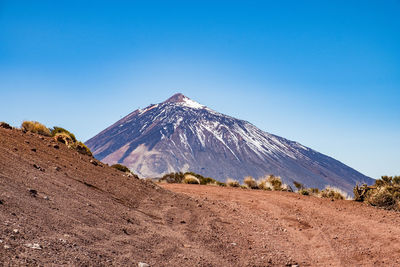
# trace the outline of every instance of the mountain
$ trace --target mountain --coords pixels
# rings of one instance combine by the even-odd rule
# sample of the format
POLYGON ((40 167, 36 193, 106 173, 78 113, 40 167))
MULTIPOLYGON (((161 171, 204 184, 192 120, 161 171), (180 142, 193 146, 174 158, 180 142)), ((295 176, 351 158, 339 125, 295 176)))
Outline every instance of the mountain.
POLYGON ((228 177, 241 180, 246 176, 260 177, 269 174, 279 175, 287 183, 291 185, 294 180, 303 183, 307 186, 322 188, 328 185, 336 186, 350 193, 357 182, 373 183, 372 179, 334 159, 293 141, 262 131, 247 121, 241 120, 216 112, 205 106, 200 104, 181 94, 175 94, 164 102, 136 110, 101 132, 85 143, 91 149, 97 159, 109 164, 120 163, 126 165, 141 177, 159 177, 166 173, 178 171, 191 171, 223 181, 228 177))

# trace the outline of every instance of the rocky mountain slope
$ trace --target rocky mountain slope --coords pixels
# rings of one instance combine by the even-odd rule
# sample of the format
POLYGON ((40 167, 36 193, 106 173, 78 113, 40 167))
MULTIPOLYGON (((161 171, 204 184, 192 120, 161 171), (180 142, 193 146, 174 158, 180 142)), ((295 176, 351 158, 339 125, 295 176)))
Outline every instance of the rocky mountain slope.
POLYGON ((373 180, 336 160, 295 142, 263 131, 248 122, 218 113, 196 102, 181 94, 177 94, 162 103, 151 105, 144 109, 140 109, 133 112, 90 139, 86 143, 94 153, 95 157, 106 163, 121 163, 127 166, 142 177, 159 177, 166 173, 178 171, 192 171, 224 181, 228 177, 241 180, 249 175, 257 178, 269 174, 280 175, 285 182, 291 184, 295 180, 308 186, 322 188, 327 185, 336 186, 350 193, 357 182, 373 183, 373 180))

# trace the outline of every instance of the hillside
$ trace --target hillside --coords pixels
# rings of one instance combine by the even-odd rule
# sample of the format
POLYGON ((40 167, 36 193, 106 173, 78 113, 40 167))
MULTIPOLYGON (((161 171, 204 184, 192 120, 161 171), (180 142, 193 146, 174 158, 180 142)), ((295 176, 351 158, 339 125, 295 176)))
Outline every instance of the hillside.
POLYGON ((370 207, 351 201, 333 201, 283 192, 271 192, 193 185, 158 185, 130 177, 87 156, 82 155, 47 137, 0 128, 0 261, 5 265, 21 265, 136 266, 140 262, 145 262, 153 266, 281 266, 285 265, 316 266, 392 266, 400 264, 400 214, 370 207))
POLYGON ((364 175, 336 160, 298 143, 263 131, 246 121, 240 120, 214 111, 207 107, 196 102, 181 94, 176 94, 162 103, 151 105, 144 109, 140 109, 131 113, 86 142, 97 159, 110 164, 121 163, 127 166, 142 177, 159 177, 166 173, 192 171, 222 181, 229 177, 240 180, 249 175, 257 178, 270 174, 281 176, 283 180, 291 186, 294 180, 300 182, 309 187, 317 187, 321 189, 328 185, 338 187, 351 194, 353 186, 358 182, 372 184, 374 180, 364 175))

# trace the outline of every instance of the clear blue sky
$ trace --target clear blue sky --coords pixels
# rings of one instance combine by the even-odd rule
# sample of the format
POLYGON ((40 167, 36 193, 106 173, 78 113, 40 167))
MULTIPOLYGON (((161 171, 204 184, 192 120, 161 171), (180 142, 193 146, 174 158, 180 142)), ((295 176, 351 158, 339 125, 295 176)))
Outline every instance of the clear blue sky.
POLYGON ((174 93, 179 92, 220 112, 250 121, 263 130, 294 140, 337 159, 369 176, 376 178, 382 175, 400 175, 400 0, 372 1, 100 1, 0 1, 0 119, 17 126, 24 120, 37 120, 49 126, 59 125, 71 130, 82 140, 86 140, 135 109, 163 101, 174 93))

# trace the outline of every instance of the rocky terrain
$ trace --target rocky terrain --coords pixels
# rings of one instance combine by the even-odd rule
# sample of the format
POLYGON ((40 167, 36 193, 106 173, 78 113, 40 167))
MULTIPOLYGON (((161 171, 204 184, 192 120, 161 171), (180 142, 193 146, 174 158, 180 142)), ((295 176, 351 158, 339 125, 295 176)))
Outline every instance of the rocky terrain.
POLYGON ((194 185, 160 185, 131 177, 88 156, 80 154, 51 138, 14 129, 0 128, 0 262, 6 266, 137 266, 140 262, 155 266, 393 266, 400 265, 400 213, 382 210, 351 201, 334 201, 284 192, 272 192, 194 185))
POLYGON ((293 181, 298 181, 309 187, 317 187, 321 189, 328 185, 337 187, 351 194, 353 187, 357 182, 371 184, 375 181, 336 160, 298 143, 263 131, 248 122, 218 113, 196 102, 181 94, 177 94, 162 103, 151 105, 146 108, 134 111, 86 142, 97 159, 110 164, 121 163, 129 167, 141 177, 159 177, 166 173, 190 171, 222 181, 229 177, 240 180, 249 175, 257 178, 270 174, 281 176, 283 181, 291 185, 293 181))

